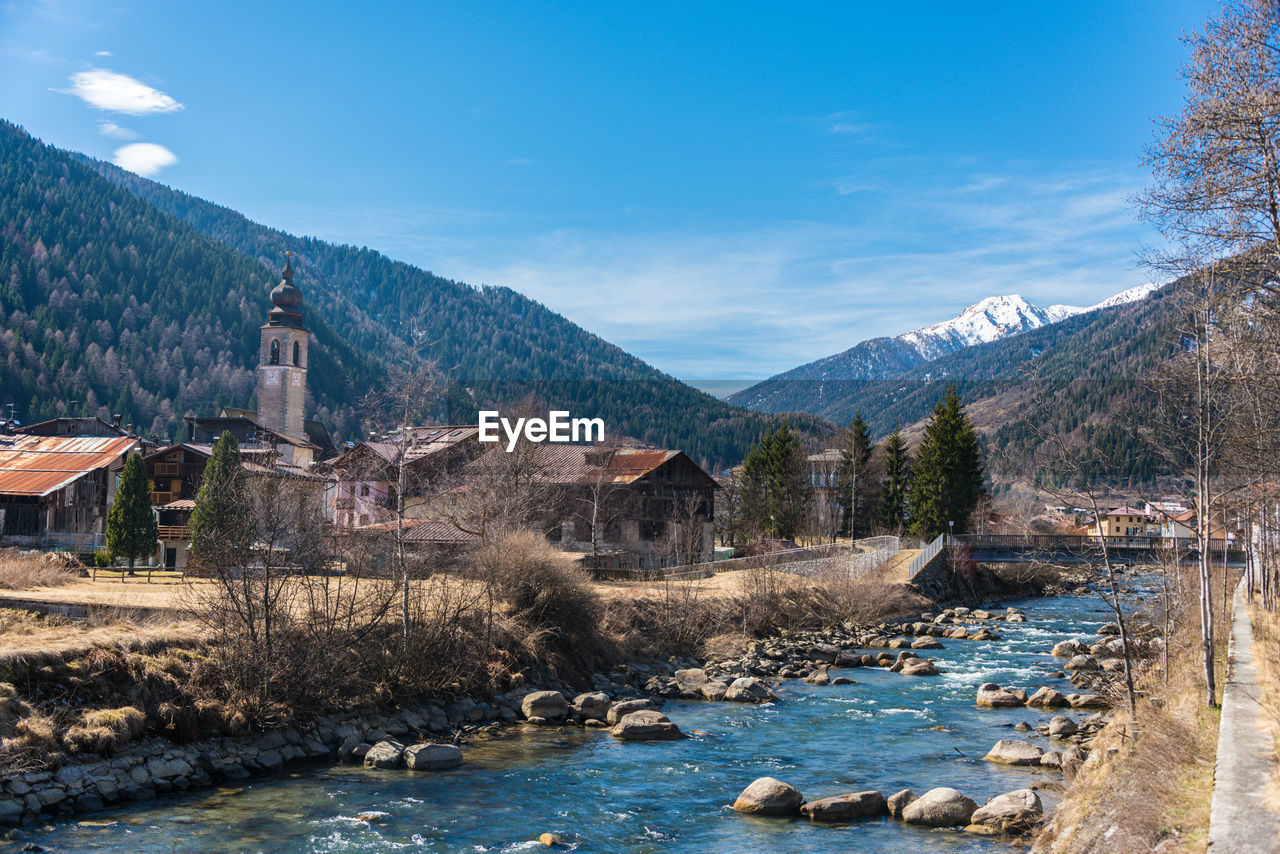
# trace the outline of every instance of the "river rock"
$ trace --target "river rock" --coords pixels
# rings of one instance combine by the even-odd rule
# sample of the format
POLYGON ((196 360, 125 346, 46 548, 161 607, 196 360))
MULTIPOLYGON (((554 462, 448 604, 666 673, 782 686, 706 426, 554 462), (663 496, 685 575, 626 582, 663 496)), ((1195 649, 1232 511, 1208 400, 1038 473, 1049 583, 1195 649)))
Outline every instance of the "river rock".
POLYGON ((1107 708, 1109 705, 1106 700, 1096 694, 1090 693, 1073 693, 1065 696, 1071 708, 1088 709, 1107 708))
POLYGON ((1044 752, 1040 758, 1039 766, 1043 768, 1054 769, 1060 770, 1062 766, 1062 755, 1060 751, 1054 750, 1044 752))
POLYGON ((1114 623, 1106 623, 1097 630, 1096 634, 1103 636, 1117 636, 1121 633, 1118 625, 1114 623))
POLYGON ((604 719, 612 705, 610 696, 602 691, 578 694, 574 699, 572 707, 577 714, 584 719, 604 719))
POLYGON ((990 641, 997 641, 1002 639, 1002 636, 997 633, 990 631, 990 629, 983 627, 976 632, 968 635, 969 639, 973 640, 990 641))
POLYGON ((1047 686, 1042 686, 1030 697, 1026 700, 1026 705, 1035 707, 1046 708, 1060 707, 1068 705, 1066 698, 1059 692, 1047 686))
POLYGON ((620 740, 633 741, 674 740, 686 737, 667 716, 655 710, 647 709, 628 713, 622 717, 612 729, 611 734, 620 740))
POLYGON ((382 769, 392 769, 402 767, 404 747, 397 742, 390 740, 382 740, 373 745, 364 756, 363 761, 364 766, 382 769))
POLYGON ((976 619, 983 620, 988 620, 992 618, 992 615, 988 611, 981 609, 976 609, 971 612, 971 616, 976 619))
POLYGON ((879 791, 866 791, 823 798, 803 804, 800 808, 800 813, 813 821, 822 822, 847 822, 859 818, 883 815, 887 813, 886 801, 879 791))
POLYGON ((1051 654, 1056 657, 1066 657, 1068 658, 1084 653, 1088 647, 1077 640, 1072 639, 1059 642, 1052 649, 1051 654))
POLYGON ((820 686, 829 685, 830 679, 827 666, 823 665, 815 670, 802 680, 809 684, 820 686))
POLYGON ((1079 728, 1075 721, 1069 717, 1064 715, 1053 716, 1048 727, 1048 733, 1051 737, 1058 738, 1066 738, 1077 733, 1079 728))
POLYGON ((917 797, 910 789, 905 789, 898 792, 886 799, 886 806, 889 813, 893 818, 901 819, 902 813, 906 806, 915 801, 917 797))
POLYGON ((903 664, 901 671, 901 675, 910 676, 924 676, 939 675, 940 672, 933 661, 924 659, 915 659, 903 664))
POLYGON ((1012 765, 1038 765, 1043 751, 1029 742, 1010 739, 1001 739, 993 746, 984 759, 989 761, 1012 765))
POLYGON ((1093 656, 1089 655, 1078 654, 1072 657, 1062 668, 1067 671, 1096 671, 1100 669, 1097 661, 1093 656))
POLYGON ((752 782, 738 797, 732 808, 741 813, 764 816, 789 816, 797 813, 803 800, 801 793, 791 785, 771 777, 762 777, 752 782))
POLYGON ((978 688, 976 699, 976 704, 983 708, 1010 708, 1024 705, 1014 693, 1005 690, 995 683, 985 683, 978 688))
POLYGON ((624 700, 613 704, 608 711, 605 720, 610 725, 616 725, 622 717, 635 711, 648 710, 656 710, 659 706, 653 701, 646 698, 624 700))
POLYGON ((720 701, 725 699, 728 687, 724 682, 716 680, 712 680, 700 686, 699 691, 703 698, 710 701, 720 701))
POLYGON ((924 650, 929 650, 942 649, 945 647, 939 641, 931 637, 920 637, 911 644, 911 649, 924 650))
POLYGON ((729 701, 758 703, 777 700, 776 694, 764 683, 753 677, 740 677, 732 682, 726 692, 725 699, 729 701))
POLYGON ((371 746, 358 735, 351 735, 344 740, 339 748, 339 760, 345 763, 360 763, 371 746))
POLYGON ((423 771, 432 771, 447 770, 460 766, 463 762, 463 753, 457 746, 450 744, 424 743, 410 746, 404 749, 403 756, 405 766, 410 770, 423 771))
POLYGON ((963 826, 970 823, 970 818, 977 808, 976 803, 956 790, 946 787, 940 787, 928 791, 919 798, 909 803, 902 811, 902 820, 909 824, 937 827, 963 826))
POLYGON ((970 818, 969 831, 977 833, 1015 835, 1027 833, 1037 825, 1043 817, 1043 806, 1037 794, 1032 789, 1020 789, 997 796, 975 811, 970 818))
POLYGON ((700 687, 709 680, 704 668, 688 668, 675 671, 674 678, 682 695, 700 696, 700 687))
POLYGON ((521 703, 521 710, 526 719, 535 717, 547 720, 556 720, 563 719, 569 711, 569 704, 564 695, 557 691, 536 691, 525 695, 521 703))

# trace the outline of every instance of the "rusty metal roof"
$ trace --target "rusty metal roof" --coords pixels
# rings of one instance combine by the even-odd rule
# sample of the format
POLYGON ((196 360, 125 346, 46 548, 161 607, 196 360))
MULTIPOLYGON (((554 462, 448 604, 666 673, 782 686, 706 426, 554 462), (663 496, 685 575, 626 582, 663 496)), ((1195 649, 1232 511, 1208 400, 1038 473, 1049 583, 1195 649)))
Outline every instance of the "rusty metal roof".
POLYGON ((129 437, 56 437, 25 435, 0 436, 0 494, 35 496, 45 496, 66 486, 88 473, 114 463, 124 455, 140 447, 139 440, 129 437))
MULTIPOLYGON (((549 483, 572 484, 631 484, 641 479, 675 458, 685 456, 682 451, 661 449, 603 448, 592 446, 552 444, 538 444, 530 447, 533 478, 549 483)), ((504 452, 500 447, 471 464, 477 467, 499 463, 504 452)), ((716 487, 715 480, 690 460, 689 464, 706 479, 707 484, 716 487)))

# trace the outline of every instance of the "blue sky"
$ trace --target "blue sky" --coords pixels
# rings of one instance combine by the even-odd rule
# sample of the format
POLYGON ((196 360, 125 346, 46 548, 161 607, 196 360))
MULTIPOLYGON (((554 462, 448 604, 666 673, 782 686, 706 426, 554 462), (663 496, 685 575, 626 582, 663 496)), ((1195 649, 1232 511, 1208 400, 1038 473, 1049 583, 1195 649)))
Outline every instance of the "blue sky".
POLYGON ((48 142, 111 160, 285 230, 368 246, 458 280, 512 286, 677 377, 762 378, 877 335, 896 334, 950 317, 985 296, 1017 292, 1035 302, 1089 304, 1150 278, 1135 256, 1156 239, 1125 200, 1147 180, 1139 156, 1155 117, 1179 109, 1184 50, 1177 38, 1217 9, 1215 2, 818 4, 684 3, 194 3, 50 1, 0 4, 0 114, 48 142))

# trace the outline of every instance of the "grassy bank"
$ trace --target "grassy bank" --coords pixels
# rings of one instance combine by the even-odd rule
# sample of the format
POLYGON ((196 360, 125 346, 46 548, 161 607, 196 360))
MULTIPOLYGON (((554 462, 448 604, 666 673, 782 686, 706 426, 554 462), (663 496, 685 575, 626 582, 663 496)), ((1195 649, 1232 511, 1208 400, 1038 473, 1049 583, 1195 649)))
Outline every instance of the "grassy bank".
MULTIPOLYGON (((1111 723, 1095 738, 1089 758, 1072 781, 1056 813, 1036 839, 1033 851, 1078 854, 1159 851, 1165 854, 1206 850, 1220 711, 1205 704, 1206 687, 1201 665, 1199 612, 1193 601, 1190 578, 1173 578, 1171 587, 1184 593, 1170 608, 1171 626, 1167 672, 1162 657, 1141 663, 1134 683, 1139 693, 1136 724, 1118 703, 1111 723)), ((1215 679, 1220 690, 1225 673, 1226 633, 1219 622, 1215 661, 1215 679)), ((1219 578, 1214 590, 1223 589, 1219 578)))

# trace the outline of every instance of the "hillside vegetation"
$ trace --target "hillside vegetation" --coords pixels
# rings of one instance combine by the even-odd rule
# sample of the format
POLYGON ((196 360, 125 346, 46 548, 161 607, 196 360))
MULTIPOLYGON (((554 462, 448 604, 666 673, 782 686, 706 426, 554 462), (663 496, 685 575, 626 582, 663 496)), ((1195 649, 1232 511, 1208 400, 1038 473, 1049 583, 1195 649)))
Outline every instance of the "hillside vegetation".
MULTIPOLYGON (((0 388, 25 422, 71 413, 119 414, 156 438, 178 436, 184 413, 210 414, 221 406, 251 404, 259 333, 286 248, 295 252, 296 281, 306 294, 306 321, 315 338, 309 379, 313 411, 342 439, 362 435, 361 396, 385 381, 387 362, 406 354, 405 336, 415 323, 450 386, 443 418, 456 422, 474 419, 475 411, 533 397, 579 416, 604 418, 611 431, 682 450, 708 465, 736 463, 759 435, 783 420, 777 416, 747 412, 682 384, 508 287, 474 287, 434 275, 365 248, 331 244, 263 227, 231 211, 82 156, 44 145, 13 124, 0 121, 0 258, 5 276, 0 291, 0 320, 9 356, 0 370, 0 388)), ((815 416, 798 416, 791 424, 810 437, 826 435, 831 427, 815 416)))

